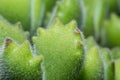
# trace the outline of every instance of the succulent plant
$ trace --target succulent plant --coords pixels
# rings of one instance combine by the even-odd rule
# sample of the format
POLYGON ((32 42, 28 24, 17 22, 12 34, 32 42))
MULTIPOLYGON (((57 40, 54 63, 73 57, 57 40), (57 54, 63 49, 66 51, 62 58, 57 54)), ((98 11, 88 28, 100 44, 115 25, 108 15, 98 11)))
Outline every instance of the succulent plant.
POLYGON ((42 58, 41 56, 35 57, 33 57, 31 51, 30 46, 28 41, 26 41, 21 45, 19 45, 12 40, 10 39, 6 39, 5 45, 5 49, 3 53, 1 54, 0 55, 0 80, 40 80, 41 78, 42 72, 40 68, 40 65, 42 58))
POLYGON ((21 42, 22 44, 24 40, 27 40, 27 36, 28 32, 24 32, 22 29, 21 23, 19 22, 15 24, 16 25, 11 24, 2 17, 0 17, 0 47, 1 47, 5 39, 9 37, 10 38, 14 39, 16 42, 20 44, 21 42))
POLYGON ((72 20, 76 20, 79 26, 79 28, 82 23, 81 21, 82 17, 82 1, 84 0, 59 0, 57 1, 57 5, 55 9, 54 11, 53 9, 53 13, 50 15, 54 14, 54 15, 50 17, 50 21, 48 23, 48 28, 49 26, 49 25, 53 23, 53 22, 56 17, 60 19, 62 23, 63 21, 63 24, 66 24, 72 20))
POLYGON ((77 28, 77 24, 73 21, 66 25, 63 25, 60 21, 56 19, 55 21, 49 29, 41 29, 43 28, 38 29, 38 35, 37 37, 33 37, 33 40, 35 44, 37 54, 40 55, 42 55, 44 57, 43 62, 43 69, 44 75, 43 79, 48 80, 64 80, 79 79, 79 72, 81 67, 84 54, 84 50, 83 39, 81 31, 77 28))
POLYGON ((0 0, 0 80, 120 80, 119 73, 120 75, 120 53, 119 49, 120 43, 120 22, 119 18, 120 14, 120 3, 119 5, 120 0, 9 0, 0 0), (24 32, 23 30, 29 30, 30 34, 28 39, 28 32, 24 32), (47 29, 42 28, 38 28, 40 25, 47 29), (37 28, 37 33, 35 33, 37 28), (77 29, 80 28, 81 30, 77 29), (84 37, 85 34, 85 39, 84 37))
POLYGON ((104 79, 105 80, 114 80, 114 65, 112 61, 111 51, 109 49, 105 48, 100 48, 102 60, 103 62, 104 68, 103 72, 104 70, 104 77, 103 75, 104 79))
POLYGON ((71 20, 75 20, 79 23, 77 24, 80 24, 80 21, 82 16, 81 11, 82 11, 81 4, 81 0, 64 0, 60 2, 59 0, 58 5, 57 17, 65 24, 71 21, 71 20))
POLYGON ((97 47, 92 47, 88 52, 86 56, 86 58, 84 62, 82 73, 82 80, 102 80, 103 79, 102 74, 103 76, 103 65, 101 59, 99 55, 99 49, 98 51, 97 47))
POLYGON ((87 51, 84 62, 81 74, 82 80, 114 80, 114 75, 113 77, 114 71, 114 66, 112 62, 111 50, 110 52, 110 50, 106 48, 102 48, 98 46, 98 45, 95 41, 93 37, 89 36, 91 37, 89 37, 86 39, 87 51))
POLYGON ((119 46, 120 44, 120 36, 119 38, 120 32, 120 20, 115 14, 111 14, 111 16, 110 20, 106 20, 104 23, 103 29, 104 35, 102 35, 102 39, 103 37, 102 41, 103 39, 102 44, 103 44, 107 46, 112 47, 119 46))
POLYGON ((88 52, 86 52, 84 61, 83 66, 81 73, 81 80, 103 80, 103 72, 104 74, 103 70, 104 68, 103 63, 101 59, 100 52, 100 50, 93 38, 94 37, 89 37, 86 39, 87 51, 88 52))
POLYGON ((41 9, 42 0, 9 0, 11 1, 7 0, 0 0, 0 14, 4 17, 9 21, 14 24, 16 22, 20 21, 23 25, 24 30, 29 30, 34 31, 39 24, 39 21, 41 17, 40 15, 42 14, 41 9))

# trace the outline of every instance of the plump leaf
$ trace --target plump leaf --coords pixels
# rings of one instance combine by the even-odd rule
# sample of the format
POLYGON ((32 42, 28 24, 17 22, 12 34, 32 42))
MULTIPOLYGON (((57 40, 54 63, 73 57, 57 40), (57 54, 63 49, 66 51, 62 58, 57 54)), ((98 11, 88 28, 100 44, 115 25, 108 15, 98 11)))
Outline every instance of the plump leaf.
POLYGON ((42 70, 41 72, 40 65, 42 58, 41 56, 35 57, 33 57, 31 51, 30 46, 28 41, 26 41, 21 45, 16 44, 13 40, 9 39, 6 39, 5 45, 5 49, 3 53, 1 54, 0 55, 0 80, 40 80, 41 78, 42 70))
POLYGON ((14 39, 17 43, 21 43, 28 38, 27 37, 28 32, 24 32, 22 29, 21 23, 19 22, 15 24, 16 25, 11 24, 1 17, 0 18, 0 47, 1 47, 5 39, 9 37, 10 38, 14 39))
POLYGON ((49 29, 41 29, 43 28, 38 29, 38 35, 37 37, 33 37, 33 41, 34 41, 37 53, 38 54, 43 56, 44 58, 43 63, 43 67, 44 75, 43 79, 48 80, 68 80, 79 79, 79 73, 82 63, 83 56, 84 54, 84 50, 83 39, 81 31, 78 28, 77 30, 77 25, 75 21, 73 21, 66 25, 64 25, 58 20, 56 20, 49 29))

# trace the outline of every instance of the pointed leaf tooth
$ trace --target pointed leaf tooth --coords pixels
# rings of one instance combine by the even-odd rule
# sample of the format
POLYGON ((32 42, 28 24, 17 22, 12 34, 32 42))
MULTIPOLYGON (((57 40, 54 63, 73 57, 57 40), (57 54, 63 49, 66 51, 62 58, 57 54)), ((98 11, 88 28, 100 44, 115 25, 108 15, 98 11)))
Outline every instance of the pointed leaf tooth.
POLYGON ((70 30, 75 30, 77 28, 77 24, 75 20, 72 20, 71 22, 66 25, 65 24, 66 28, 68 28, 70 30))
POLYGON ((55 28, 56 27, 57 28, 63 26, 62 22, 57 18, 53 21, 53 22, 51 26, 53 26, 50 28, 55 28))
POLYGON ((31 66, 32 65, 33 67, 33 65, 37 67, 38 69, 42 61, 42 56, 39 56, 37 57, 32 58, 29 62, 31 66))
POLYGON ((6 48, 10 46, 15 48, 15 47, 19 46, 12 40, 13 39, 7 38, 5 44, 5 46, 6 48))
POLYGON ((6 47, 10 45, 13 41, 9 38, 7 38, 5 44, 6 47))
POLYGON ((19 29, 24 29, 22 27, 22 23, 20 21, 15 24, 19 29))
POLYGON ((18 47, 18 45, 12 40, 13 39, 7 38, 5 42, 5 52, 3 53, 11 53, 14 49, 18 47))
POLYGON ((45 31, 46 30, 42 28, 38 28, 37 33, 38 31, 38 36, 44 33, 45 31))
POLYGON ((30 44, 28 40, 26 40, 22 45, 21 47, 28 48, 30 47, 30 44))
POLYGON ((83 48, 83 44, 81 40, 76 40, 75 45, 76 43, 76 48, 80 49, 82 45, 83 48))
POLYGON ((32 56, 32 54, 30 54, 31 52, 29 41, 26 40, 16 51, 16 55, 18 52, 18 55, 23 55, 27 57, 28 56, 32 56))
POLYGON ((76 34, 80 34, 80 32, 81 32, 79 28, 76 28, 75 31, 76 34))

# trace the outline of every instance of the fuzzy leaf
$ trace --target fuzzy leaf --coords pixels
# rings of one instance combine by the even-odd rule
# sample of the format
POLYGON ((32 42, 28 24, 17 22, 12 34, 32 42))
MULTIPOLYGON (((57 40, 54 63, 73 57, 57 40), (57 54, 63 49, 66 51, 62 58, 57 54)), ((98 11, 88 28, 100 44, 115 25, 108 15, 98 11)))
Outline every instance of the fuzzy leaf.
POLYGON ((41 8, 41 1, 43 0, 9 0, 11 1, 7 0, 0 0, 0 14, 4 17, 9 21, 14 24, 16 22, 20 21, 23 25, 23 29, 25 30, 29 30, 33 31, 37 28, 35 27, 38 27, 40 18, 41 16, 40 17, 41 12, 40 14, 41 10, 40 12, 41 8))
POLYGON ((115 15, 116 14, 111 14, 111 19, 110 20, 106 20, 104 24, 104 33, 106 33, 102 36, 103 38, 102 37, 103 42, 102 40, 103 43, 101 44, 103 44, 110 47, 119 46, 120 44, 120 36, 119 38, 120 32, 120 18, 115 15))
POLYGON ((104 65, 104 71, 103 69, 104 73, 104 77, 103 75, 104 79, 105 80, 114 80, 114 66, 112 62, 112 58, 110 50, 106 48, 100 48, 102 60, 104 65))
POLYGON ((29 43, 30 42, 26 41, 21 45, 19 45, 14 42, 10 39, 6 39, 5 48, 4 52, 0 55, 0 79, 3 80, 40 80, 41 78, 42 70, 41 72, 40 65, 42 58, 41 56, 35 57, 33 57, 31 52, 29 43))
POLYGON ((15 40, 19 43, 23 43, 22 42, 27 39, 27 33, 28 35, 27 31, 25 34, 22 30, 21 22, 20 24, 19 22, 14 25, 11 24, 1 17, 0 18, 0 47, 1 47, 5 39, 9 37, 9 38, 13 38, 15 40))
POLYGON ((90 48, 91 49, 87 51, 83 66, 82 73, 81 71, 82 76, 81 74, 81 80, 103 80, 103 75, 102 77, 103 73, 103 65, 100 55, 99 50, 97 46, 94 46, 90 48))
POLYGON ((81 63, 83 58, 84 52, 83 39, 81 31, 80 32, 78 28, 77 30, 77 26, 75 21, 73 21, 66 25, 64 25, 58 20, 56 20, 49 29, 38 29, 38 35, 37 37, 33 37, 33 41, 34 41, 37 53, 38 54, 43 56, 44 58, 43 63, 44 71, 44 75, 43 79, 48 80, 71 80, 72 78, 75 79, 79 79, 79 72, 82 64, 81 63))

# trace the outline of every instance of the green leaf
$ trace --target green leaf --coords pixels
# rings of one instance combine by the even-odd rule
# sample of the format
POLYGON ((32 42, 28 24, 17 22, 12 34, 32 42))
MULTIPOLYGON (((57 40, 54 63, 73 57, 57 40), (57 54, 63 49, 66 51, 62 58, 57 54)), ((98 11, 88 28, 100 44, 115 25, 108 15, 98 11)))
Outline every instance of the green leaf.
POLYGON ((83 39, 81 31, 78 28, 77 30, 77 25, 75 21, 73 21, 68 24, 64 25, 58 20, 56 20, 49 29, 41 29, 43 28, 38 29, 38 35, 37 37, 33 37, 33 41, 34 41, 37 53, 38 54, 43 56, 44 57, 43 61, 43 65, 42 65, 44 69, 43 68, 44 74, 44 75, 43 79, 50 80, 65 80, 78 79, 80 78, 79 73, 82 65, 82 61, 84 53, 84 50, 83 39))
POLYGON ((9 39, 6 39, 5 45, 5 49, 3 53, 0 56, 0 79, 3 80, 40 80, 41 78, 42 72, 40 68, 40 65, 42 58, 41 56, 35 57, 33 57, 31 51, 30 46, 28 41, 26 41, 21 45, 16 44, 13 40, 9 39))
POLYGON ((16 43, 21 43, 25 40, 27 39, 28 32, 24 32, 22 29, 21 23, 19 22, 13 25, 14 24, 11 24, 1 17, 0 18, 0 47, 1 47, 5 39, 9 37, 10 38, 14 39, 14 40, 18 42, 16 43))

